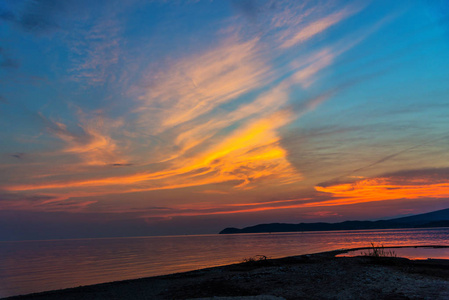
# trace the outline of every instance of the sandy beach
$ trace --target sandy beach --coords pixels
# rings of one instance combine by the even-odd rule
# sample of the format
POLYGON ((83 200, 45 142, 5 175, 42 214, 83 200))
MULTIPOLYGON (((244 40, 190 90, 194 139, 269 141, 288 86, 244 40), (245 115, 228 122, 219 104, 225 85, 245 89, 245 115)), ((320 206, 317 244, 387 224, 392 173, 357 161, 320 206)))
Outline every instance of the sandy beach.
POLYGON ((335 257, 346 251, 341 250, 328 252, 275 259, 258 258, 242 263, 168 275, 100 284, 13 297, 6 299, 179 299, 317 299, 449 299, 449 260, 435 259, 417 260, 395 257, 371 257, 367 256, 347 257, 335 257))

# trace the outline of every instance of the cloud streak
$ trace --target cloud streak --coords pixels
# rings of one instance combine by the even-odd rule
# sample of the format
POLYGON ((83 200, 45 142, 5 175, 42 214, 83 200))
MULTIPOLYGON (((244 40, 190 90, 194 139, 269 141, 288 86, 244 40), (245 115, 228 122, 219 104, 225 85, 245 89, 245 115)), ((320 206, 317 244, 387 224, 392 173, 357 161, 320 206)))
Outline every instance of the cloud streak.
POLYGON ((449 178, 447 169, 425 169, 423 170, 412 170, 393 173, 373 178, 366 178, 350 183, 341 183, 325 185, 319 185, 315 187, 317 191, 328 194, 335 199, 317 203, 318 206, 325 206, 344 205, 388 200, 411 199, 440 199, 449 198, 449 178))
POLYGON ((64 124, 60 122, 50 120, 41 115, 39 116, 44 122, 51 133, 65 143, 65 148, 59 153, 64 154, 71 154, 76 155, 81 158, 82 162, 91 166, 117 164, 127 164, 119 150, 116 143, 110 136, 110 132, 123 124, 120 120, 112 121, 100 116, 86 118, 86 116, 81 116, 81 123, 77 124, 77 131, 71 130, 64 124))
MULTIPOLYGON (((438 168, 432 169, 410 170, 397 172, 373 178, 364 178, 352 183, 344 183, 329 185, 320 185, 315 188, 319 195, 310 194, 311 197, 285 200, 249 203, 234 204, 204 208, 186 209, 178 208, 165 212, 164 217, 209 215, 244 213, 251 213, 274 210, 296 209, 301 208, 329 207, 345 205, 352 205, 373 202, 393 200, 416 199, 444 199, 449 198, 449 172, 447 168, 438 168), (326 200, 329 196, 334 199, 330 200, 326 200)), ((332 215, 337 215, 334 212, 326 211, 317 214, 332 215)))
MULTIPOLYGON (((288 122, 288 118, 280 114, 274 114, 270 118, 252 122, 237 131, 212 148, 191 158, 181 158, 173 163, 172 167, 158 172, 146 172, 130 175, 88 180, 22 185, 4 187, 5 190, 14 191, 41 190, 108 186, 121 187, 117 190, 113 188, 113 192, 129 192, 179 188, 231 181, 239 182, 236 188, 249 188, 262 181, 269 180, 283 184, 300 180, 300 176, 291 166, 285 158, 286 153, 280 146, 276 130, 288 122), (134 186, 136 184, 146 182, 146 186, 134 186), (123 189, 123 185, 129 186, 123 189)), ((95 139, 88 143, 72 147, 65 150, 83 154, 88 152, 89 163, 97 163, 96 156, 98 152, 102 153, 102 148, 96 144, 104 145, 95 139)), ((56 124, 58 135, 72 143, 74 139, 73 135, 69 134, 64 126, 56 124)))
POLYGON ((192 120, 210 111, 220 105, 238 97, 244 93, 261 86, 265 81, 269 69, 258 53, 257 46, 258 38, 247 41, 241 41, 238 37, 234 36, 228 38, 219 46, 202 54, 183 59, 175 63, 167 70, 154 75, 154 79, 146 94, 140 98, 142 104, 138 111, 141 116, 139 121, 140 125, 146 128, 153 128, 157 133, 178 125, 192 120))
POLYGON ((339 10, 319 19, 303 25, 298 31, 289 30, 284 34, 283 39, 284 40, 280 46, 282 48, 289 48, 306 41, 325 31, 326 30, 358 12, 362 8, 356 7, 351 5, 339 10))

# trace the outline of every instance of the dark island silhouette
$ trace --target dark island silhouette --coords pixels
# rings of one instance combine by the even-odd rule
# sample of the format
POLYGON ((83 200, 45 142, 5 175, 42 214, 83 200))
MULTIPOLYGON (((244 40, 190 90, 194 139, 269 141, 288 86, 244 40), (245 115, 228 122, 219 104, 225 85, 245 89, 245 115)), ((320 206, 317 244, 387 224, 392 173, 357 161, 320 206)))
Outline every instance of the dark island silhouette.
POLYGON ((432 212, 405 217, 386 220, 370 221, 346 221, 338 223, 326 223, 322 222, 314 223, 301 223, 297 224, 279 223, 261 224, 240 229, 229 227, 219 232, 219 234, 253 233, 286 232, 313 231, 353 230, 374 229, 387 229, 410 228, 421 228, 444 227, 449 227, 449 208, 432 212))

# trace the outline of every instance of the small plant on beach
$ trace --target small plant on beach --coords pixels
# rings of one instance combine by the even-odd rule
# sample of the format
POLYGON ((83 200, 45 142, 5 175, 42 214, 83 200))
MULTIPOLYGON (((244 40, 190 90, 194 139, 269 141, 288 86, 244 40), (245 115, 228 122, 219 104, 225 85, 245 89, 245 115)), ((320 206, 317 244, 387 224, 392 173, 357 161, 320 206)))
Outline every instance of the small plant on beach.
POLYGON ((262 262, 266 262, 268 259, 268 257, 264 255, 255 255, 257 256, 246 258, 244 258, 242 262, 245 263, 249 263, 262 262))
POLYGON ((371 243, 371 247, 372 246, 368 251, 363 254, 364 256, 377 257, 395 257, 397 256, 395 252, 391 250, 385 250, 385 248, 382 244, 377 246, 373 243, 371 243))
POLYGON ((258 267, 271 265, 272 262, 271 262, 269 258, 264 255, 256 255, 256 256, 245 258, 242 260, 242 264, 245 266, 250 267, 258 267))

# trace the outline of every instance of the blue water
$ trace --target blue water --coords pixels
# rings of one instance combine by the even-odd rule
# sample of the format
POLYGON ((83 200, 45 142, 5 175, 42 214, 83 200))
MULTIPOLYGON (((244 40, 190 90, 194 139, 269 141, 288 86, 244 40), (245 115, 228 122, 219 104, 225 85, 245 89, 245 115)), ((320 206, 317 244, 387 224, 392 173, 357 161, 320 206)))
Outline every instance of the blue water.
POLYGON ((449 245, 449 228, 428 229, 376 230, 259 234, 215 235, 116 238, 37 241, 0 242, 0 297, 16 295, 106 282, 166 274, 240 262, 245 258, 257 255, 263 255, 274 258, 341 249, 360 247, 369 247, 371 242, 388 246, 415 245, 449 245))

